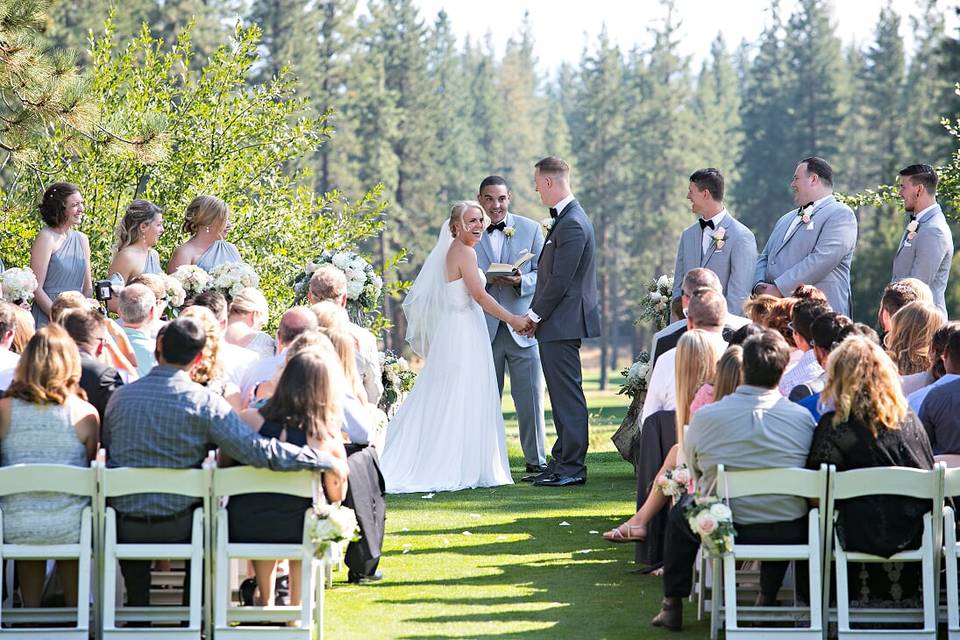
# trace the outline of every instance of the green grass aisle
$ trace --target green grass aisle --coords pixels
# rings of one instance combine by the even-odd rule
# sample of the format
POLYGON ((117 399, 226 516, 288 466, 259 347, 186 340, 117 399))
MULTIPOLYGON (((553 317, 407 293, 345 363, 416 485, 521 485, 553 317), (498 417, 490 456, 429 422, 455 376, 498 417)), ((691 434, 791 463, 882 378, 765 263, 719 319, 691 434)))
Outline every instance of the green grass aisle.
MULTIPOLYGON (((326 600, 326 637, 336 640, 378 638, 438 638, 457 637, 540 638, 545 632, 552 638, 704 638, 708 632, 707 623, 695 623, 695 612, 688 606, 686 634, 660 632, 648 624, 657 611, 661 592, 659 579, 633 574, 633 546, 605 543, 598 533, 620 522, 633 508, 635 486, 631 468, 613 449, 608 440, 625 410, 625 397, 593 390, 588 392, 591 412, 591 452, 588 457, 588 484, 568 489, 535 488, 527 484, 438 494, 427 500, 422 494, 388 497, 387 535, 381 567, 387 577, 382 584, 356 586, 345 583, 345 572, 338 574, 326 600)), ((514 478, 518 480, 523 470, 509 398, 503 407, 508 418, 508 441, 514 478)), ((552 427, 548 417, 548 442, 552 427)))

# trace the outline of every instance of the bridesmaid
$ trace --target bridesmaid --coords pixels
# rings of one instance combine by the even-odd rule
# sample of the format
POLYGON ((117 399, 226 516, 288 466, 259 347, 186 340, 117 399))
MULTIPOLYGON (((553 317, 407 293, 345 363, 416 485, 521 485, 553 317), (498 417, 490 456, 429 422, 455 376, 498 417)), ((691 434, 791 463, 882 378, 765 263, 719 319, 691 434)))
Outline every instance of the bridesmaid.
POLYGON ((163 274, 157 251, 154 248, 164 230, 162 212, 158 206, 147 200, 139 199, 133 201, 127 208, 124 216, 116 230, 117 240, 115 253, 108 271, 110 278, 122 286, 141 273, 163 274))
POLYGON ((229 217, 230 213, 228 205, 222 199, 209 195, 202 195, 193 199, 185 211, 183 230, 193 236, 175 250, 168 265, 168 273, 173 273, 179 266, 193 264, 209 272, 218 264, 242 262, 239 252, 235 246, 224 239, 231 228, 229 217))
POLYGON ((79 291, 88 297, 92 295, 92 281, 90 267, 90 249, 88 236, 72 228, 82 223, 84 211, 83 199, 78 187, 74 183, 53 183, 45 192, 39 208, 41 216, 46 226, 40 230, 31 249, 31 267, 38 281, 38 287, 34 293, 33 316, 38 329, 48 324, 52 301, 63 291, 79 291))

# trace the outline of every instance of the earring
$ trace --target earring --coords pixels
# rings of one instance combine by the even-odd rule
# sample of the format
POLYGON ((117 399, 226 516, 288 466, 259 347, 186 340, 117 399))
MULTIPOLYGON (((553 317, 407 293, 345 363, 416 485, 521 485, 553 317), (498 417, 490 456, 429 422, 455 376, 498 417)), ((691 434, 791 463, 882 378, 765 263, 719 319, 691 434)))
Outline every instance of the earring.
POLYGON ((210 232, 210 226, 206 226, 205 228, 205 232, 208 233, 210 232))

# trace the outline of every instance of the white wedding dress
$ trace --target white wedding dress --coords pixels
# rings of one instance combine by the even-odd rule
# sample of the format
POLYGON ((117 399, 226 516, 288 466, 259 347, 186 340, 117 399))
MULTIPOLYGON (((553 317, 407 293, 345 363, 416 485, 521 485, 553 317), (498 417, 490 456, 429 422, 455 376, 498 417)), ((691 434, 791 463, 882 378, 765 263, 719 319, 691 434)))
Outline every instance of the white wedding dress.
MULTIPOLYGON (((512 484, 507 455, 504 426, 489 337, 482 309, 470 296, 462 279, 449 282, 436 280, 438 274, 434 272, 434 298, 424 313, 431 314, 433 323, 427 348, 420 349, 408 332, 408 339, 418 352, 425 351, 425 364, 413 388, 388 426, 381 466, 388 493, 402 493, 444 491, 512 484)), ((442 237, 438 247, 444 258, 449 239, 444 247, 442 237)), ((426 262, 418 282, 429 266, 426 262)), ((412 315, 405 302, 408 318, 412 315)))

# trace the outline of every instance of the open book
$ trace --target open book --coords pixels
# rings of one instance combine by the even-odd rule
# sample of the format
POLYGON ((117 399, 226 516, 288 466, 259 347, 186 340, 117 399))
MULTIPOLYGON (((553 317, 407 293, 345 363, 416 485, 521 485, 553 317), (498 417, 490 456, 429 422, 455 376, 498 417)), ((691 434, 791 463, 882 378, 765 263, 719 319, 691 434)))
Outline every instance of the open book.
POLYGON ((534 257, 533 253, 527 251, 518 258, 513 264, 505 263, 492 263, 486 271, 486 279, 488 283, 498 277, 511 276, 530 260, 534 257))

